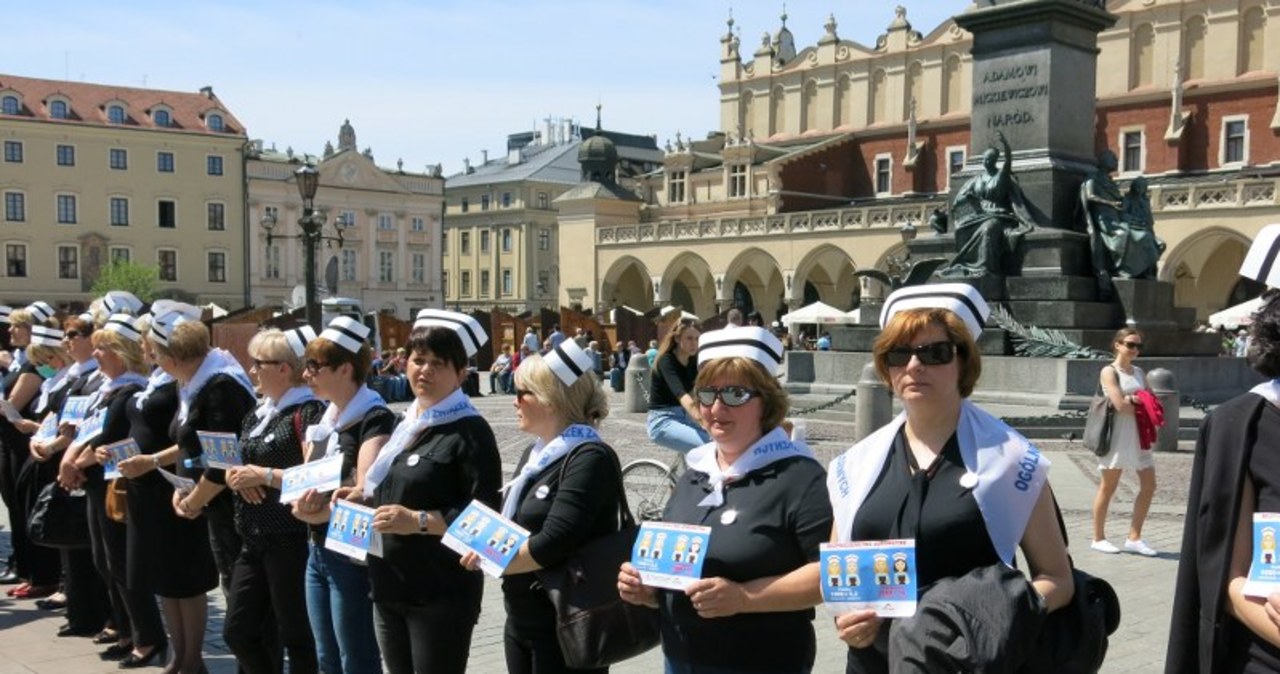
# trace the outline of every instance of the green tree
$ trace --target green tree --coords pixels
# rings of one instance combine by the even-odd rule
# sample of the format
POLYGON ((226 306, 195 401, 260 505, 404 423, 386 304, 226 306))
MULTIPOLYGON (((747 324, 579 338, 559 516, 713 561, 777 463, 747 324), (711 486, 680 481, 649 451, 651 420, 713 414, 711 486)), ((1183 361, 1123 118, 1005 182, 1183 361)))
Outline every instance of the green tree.
POLYGON ((145 303, 154 300, 158 278, 158 271, 156 267, 126 261, 116 260, 101 270, 91 289, 92 295, 99 296, 111 290, 124 290, 132 293, 145 303))

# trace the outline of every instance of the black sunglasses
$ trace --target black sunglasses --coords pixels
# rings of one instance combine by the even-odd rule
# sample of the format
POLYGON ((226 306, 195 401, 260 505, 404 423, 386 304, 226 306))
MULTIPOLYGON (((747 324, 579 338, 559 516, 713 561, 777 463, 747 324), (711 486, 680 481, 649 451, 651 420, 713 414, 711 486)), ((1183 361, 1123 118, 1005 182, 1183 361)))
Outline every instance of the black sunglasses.
POLYGON ((1120 343, 1127 348, 1131 350, 1139 350, 1143 348, 1143 343, 1139 342, 1134 342, 1124 341, 1120 343))
POLYGON ((902 367, 907 365, 913 356, 917 357, 923 365, 944 365, 949 363, 954 359, 956 350, 954 343, 947 341, 940 341, 916 346, 900 346, 889 349, 886 354, 886 363, 892 367, 902 367))
POLYGON ((278 360, 271 360, 253 359, 254 366, 260 369, 267 365, 277 365, 282 362, 278 360))
POLYGON ((314 373, 319 371, 324 368, 331 367, 330 363, 321 362, 313 359, 307 359, 304 365, 305 370, 314 373))
POLYGON ((79 331, 75 330, 69 330, 64 333, 64 338, 69 340, 78 338, 82 336, 88 336, 86 335, 82 335, 79 331))
POLYGON ((727 407, 738 407, 744 405, 760 393, 757 391, 740 386, 715 387, 705 386, 696 388, 695 394, 700 404, 709 407, 713 405, 718 397, 727 407))

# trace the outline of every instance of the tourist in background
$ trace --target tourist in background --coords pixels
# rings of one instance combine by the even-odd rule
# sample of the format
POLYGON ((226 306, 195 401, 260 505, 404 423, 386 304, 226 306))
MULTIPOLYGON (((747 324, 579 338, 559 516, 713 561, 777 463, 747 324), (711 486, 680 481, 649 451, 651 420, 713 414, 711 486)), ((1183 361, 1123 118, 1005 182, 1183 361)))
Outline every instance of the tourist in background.
POLYGON ((647 420, 648 437, 662 447, 682 452, 707 443, 710 437, 702 426, 699 407, 695 403, 691 392, 697 373, 697 349, 700 332, 692 319, 683 319, 668 331, 657 354, 656 365, 651 374, 649 393, 649 410, 647 420))
POLYGON ((506 394, 511 393, 511 374, 513 366, 510 345, 503 344, 498 355, 490 369, 490 396, 499 392, 506 394))

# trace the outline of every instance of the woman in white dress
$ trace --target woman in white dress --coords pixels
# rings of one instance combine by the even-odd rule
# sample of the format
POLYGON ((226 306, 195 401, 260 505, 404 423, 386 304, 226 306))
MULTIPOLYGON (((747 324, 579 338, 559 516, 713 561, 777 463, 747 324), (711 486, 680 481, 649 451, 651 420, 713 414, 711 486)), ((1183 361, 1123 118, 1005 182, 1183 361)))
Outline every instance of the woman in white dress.
POLYGON ((1118 330, 1113 341, 1115 360, 1103 368, 1100 374, 1100 385, 1114 408, 1114 413, 1109 452, 1098 460, 1101 479, 1093 504, 1093 540, 1090 548, 1101 553, 1114 554, 1122 551, 1106 539, 1105 526, 1109 505, 1119 483, 1122 471, 1126 469, 1135 470, 1139 478, 1139 491, 1134 501, 1129 532, 1122 550, 1147 556, 1154 556, 1158 553, 1142 540, 1141 531, 1155 492, 1155 473, 1151 450, 1141 449, 1135 411, 1136 393, 1147 388, 1144 371, 1133 363, 1143 346, 1144 335, 1135 328, 1126 327, 1118 330))

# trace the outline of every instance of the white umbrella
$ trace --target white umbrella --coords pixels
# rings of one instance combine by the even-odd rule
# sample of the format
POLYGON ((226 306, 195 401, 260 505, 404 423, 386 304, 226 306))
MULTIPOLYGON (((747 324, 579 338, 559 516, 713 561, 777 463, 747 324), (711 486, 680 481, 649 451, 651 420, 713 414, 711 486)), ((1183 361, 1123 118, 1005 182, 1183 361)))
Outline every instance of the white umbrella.
POLYGON ((1253 314, 1263 307, 1263 298, 1259 297, 1228 308, 1213 314, 1209 318, 1210 325, 1216 328, 1223 328, 1234 330, 1242 326, 1246 326, 1252 323, 1253 314))
POLYGON ((809 305, 788 313, 781 318, 782 322, 788 326, 798 324, 835 324, 852 322, 851 317, 836 308, 821 302, 816 302, 809 305))

